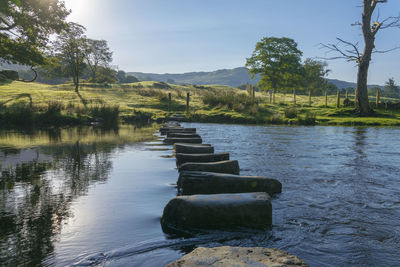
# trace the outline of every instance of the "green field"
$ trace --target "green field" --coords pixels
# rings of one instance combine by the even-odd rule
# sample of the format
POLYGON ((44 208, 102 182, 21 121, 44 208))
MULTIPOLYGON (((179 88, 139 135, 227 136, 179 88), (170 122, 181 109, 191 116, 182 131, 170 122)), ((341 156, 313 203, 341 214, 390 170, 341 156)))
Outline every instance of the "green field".
MULTIPOLYGON (((196 86, 192 85, 178 85, 155 82, 145 82, 111 85, 82 84, 79 97, 74 91, 72 84, 52 85, 33 83, 12 82, 0 85, 0 112, 3 116, 3 124, 7 119, 4 114, 22 106, 29 107, 33 113, 44 113, 54 105, 58 107, 59 115, 70 119, 66 121, 85 121, 95 116, 93 110, 102 107, 119 107, 118 117, 126 121, 134 121, 139 116, 146 118, 150 117, 155 120, 176 113, 185 113, 189 120, 203 122, 250 123, 301 124, 342 125, 361 125, 394 126, 400 125, 400 112, 391 110, 379 109, 373 117, 358 117, 352 114, 352 108, 336 108, 336 95, 328 95, 328 107, 325 107, 325 96, 312 97, 312 102, 310 107, 308 95, 296 95, 296 105, 294 105, 292 94, 275 94, 275 104, 270 104, 269 94, 265 92, 257 92, 255 101, 244 91, 227 86, 215 85, 196 86), (186 113, 186 93, 190 93, 190 110, 186 113), (171 113, 168 112, 168 93, 172 94, 171 113)), ((382 99, 382 101, 393 101, 393 99, 382 99)), ((375 98, 371 96, 370 101, 375 102, 375 98)), ((340 103, 343 103, 343 96, 340 103)), ((353 95, 348 98, 353 99, 353 95)))

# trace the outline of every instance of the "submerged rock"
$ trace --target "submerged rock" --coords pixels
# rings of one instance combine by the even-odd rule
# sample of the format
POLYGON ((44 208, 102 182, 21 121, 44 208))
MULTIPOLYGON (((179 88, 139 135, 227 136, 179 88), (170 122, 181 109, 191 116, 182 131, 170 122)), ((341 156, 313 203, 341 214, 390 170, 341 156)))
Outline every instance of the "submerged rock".
POLYGON ((200 138, 167 138, 163 140, 164 144, 184 143, 198 143, 196 144, 202 143, 202 139, 200 138))
POLYGON ((199 154, 198 154, 176 153, 176 162, 178 167, 182 164, 189 162, 215 162, 229 160, 230 158, 229 153, 221 153, 215 154, 213 153, 199 154))
POLYGON ((227 174, 204 172, 181 171, 177 184, 179 193, 182 195, 203 194, 237 193, 252 192, 265 192, 269 194, 281 193, 282 189, 282 185, 278 180, 270 178, 257 176, 243 176, 227 174))
POLYGON ((159 129, 162 135, 165 135, 167 133, 196 133, 196 128, 192 128, 174 127, 164 127, 159 129))
POLYGON ((213 147, 209 144, 197 144, 179 143, 175 143, 174 145, 174 149, 176 153, 198 154, 210 153, 214 153, 214 147, 213 147))
POLYGON ((195 163, 191 162, 185 163, 179 166, 179 171, 193 171, 208 172, 223 173, 230 174, 234 174, 238 175, 240 173, 239 164, 237 160, 227 160, 225 161, 212 162, 204 163, 195 163))
POLYGON ((177 231, 208 229, 233 229, 245 227, 255 229, 263 229, 271 226, 272 222, 272 208, 269 195, 263 192, 255 193, 231 194, 215 194, 203 195, 181 196, 176 197, 170 201, 164 209, 161 221, 161 224, 164 231, 173 233, 177 231))
POLYGON ((222 247, 210 248, 200 247, 176 261, 166 266, 167 267, 208 267, 212 266, 216 267, 229 266, 234 266, 243 267, 247 266, 284 267, 309 267, 303 260, 284 251, 274 248, 248 247, 236 247, 224 246, 222 247))

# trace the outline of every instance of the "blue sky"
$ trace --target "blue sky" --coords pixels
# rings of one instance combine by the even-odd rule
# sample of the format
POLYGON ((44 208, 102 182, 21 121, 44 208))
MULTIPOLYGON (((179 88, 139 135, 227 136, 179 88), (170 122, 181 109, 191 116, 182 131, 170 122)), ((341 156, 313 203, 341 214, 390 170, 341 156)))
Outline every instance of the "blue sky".
MULTIPOLYGON (((87 27, 87 35, 91 38, 107 40, 114 53, 114 64, 123 70, 158 73, 178 73, 196 71, 207 71, 244 66, 246 58, 250 56, 257 42, 264 37, 286 37, 293 38, 303 52, 303 58, 331 56, 320 48, 320 43, 332 43, 338 37, 351 41, 359 41, 362 47, 361 29, 350 25, 360 20, 362 0, 220 0, 65 0, 67 7, 73 9, 69 19, 87 27)), ((374 54, 369 74, 369 84, 383 84, 390 76, 400 83, 400 49, 386 54, 374 54)), ((357 70, 353 63, 349 63, 343 60, 328 61, 331 71, 329 77, 355 82, 357 70)), ((376 48, 384 50, 400 45, 400 29, 388 29, 377 34, 376 48)), ((400 0, 389 0, 388 4, 381 4, 380 17, 400 14, 400 0)))

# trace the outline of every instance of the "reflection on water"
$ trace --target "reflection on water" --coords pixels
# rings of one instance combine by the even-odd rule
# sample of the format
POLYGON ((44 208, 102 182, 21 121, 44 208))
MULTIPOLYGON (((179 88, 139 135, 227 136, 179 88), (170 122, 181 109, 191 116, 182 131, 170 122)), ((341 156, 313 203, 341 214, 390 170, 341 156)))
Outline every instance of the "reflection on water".
POLYGON ((112 162, 109 157, 119 147, 132 142, 152 139, 154 128, 147 128, 137 129, 132 126, 124 126, 110 131, 88 127, 60 130, 40 131, 28 134, 24 133, 0 132, 0 168, 1 172, 0 181, 0 263, 7 265, 39 265, 54 249, 54 244, 63 225, 70 216, 70 205, 77 197, 85 194, 91 184, 106 181, 112 168, 112 162))

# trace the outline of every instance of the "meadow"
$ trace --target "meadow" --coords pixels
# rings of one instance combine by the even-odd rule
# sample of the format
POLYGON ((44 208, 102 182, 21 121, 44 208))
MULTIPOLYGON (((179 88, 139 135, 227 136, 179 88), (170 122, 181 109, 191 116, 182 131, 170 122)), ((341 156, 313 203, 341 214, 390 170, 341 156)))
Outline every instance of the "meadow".
MULTIPOLYGON (((327 108, 325 104, 325 96, 312 96, 310 105, 308 95, 296 95, 296 104, 292 94, 286 94, 276 93, 275 98, 275 104, 270 103, 270 96, 268 92, 256 92, 254 99, 247 92, 233 87, 218 85, 179 85, 160 82, 140 82, 128 84, 114 84, 110 85, 85 83, 81 85, 79 95, 75 93, 72 84, 53 85, 34 83, 13 82, 0 84, 0 123, 4 126, 26 125, 53 126, 94 123, 114 124, 118 122, 137 122, 160 121, 167 116, 178 113, 185 114, 189 121, 204 122, 254 124, 263 124, 338 125, 357 125, 396 126, 400 125, 400 111, 392 108, 387 108, 382 104, 375 111, 375 115, 370 117, 359 117, 353 113, 353 107, 343 107, 344 95, 341 99, 341 108, 336 107, 337 95, 329 95, 327 108), (186 94, 190 93, 190 109, 186 110, 186 94), (171 106, 168 112, 168 93, 171 93, 171 106)), ((389 101, 394 103, 395 99, 381 98, 382 103, 389 101)), ((375 96, 370 96, 371 103, 375 101, 375 96)), ((353 100, 355 96, 349 95, 349 101, 353 100)))

